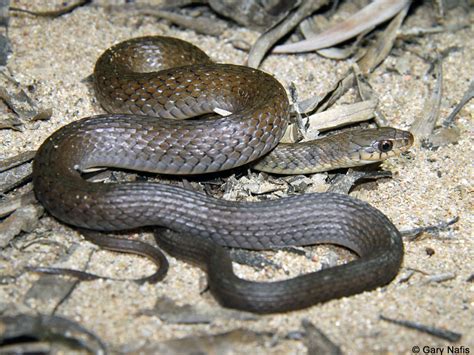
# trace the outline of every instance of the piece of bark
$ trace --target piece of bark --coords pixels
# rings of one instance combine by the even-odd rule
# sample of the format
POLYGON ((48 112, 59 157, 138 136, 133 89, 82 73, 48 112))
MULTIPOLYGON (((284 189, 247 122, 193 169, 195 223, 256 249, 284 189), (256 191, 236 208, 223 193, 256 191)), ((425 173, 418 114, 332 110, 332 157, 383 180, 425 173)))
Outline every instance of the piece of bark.
POLYGON ((30 232, 34 230, 44 210, 40 205, 28 205, 18 209, 4 220, 2 222, 0 225, 0 248, 5 248, 10 242, 14 238, 21 232, 30 232))
POLYGON ((263 58, 269 49, 280 39, 299 24, 303 19, 326 4, 329 0, 313 0, 303 2, 295 11, 289 14, 287 18, 268 31, 258 38, 258 39, 251 49, 248 58, 248 66, 255 68, 258 68, 263 58))
POLYGON ((378 25, 386 21, 394 16, 409 3, 409 0, 377 0, 372 2, 364 8, 350 17, 342 23, 337 24, 315 37, 294 43, 277 46, 273 49, 273 53, 294 53, 307 52, 329 47, 336 45, 354 37, 361 33, 378 25))
POLYGON ((438 122, 441 103, 443 83, 442 61, 439 55, 435 62, 435 69, 436 81, 433 89, 425 101, 424 107, 422 111, 424 113, 418 117, 412 125, 410 130, 420 143, 424 139, 428 138, 432 133, 437 121, 438 122))

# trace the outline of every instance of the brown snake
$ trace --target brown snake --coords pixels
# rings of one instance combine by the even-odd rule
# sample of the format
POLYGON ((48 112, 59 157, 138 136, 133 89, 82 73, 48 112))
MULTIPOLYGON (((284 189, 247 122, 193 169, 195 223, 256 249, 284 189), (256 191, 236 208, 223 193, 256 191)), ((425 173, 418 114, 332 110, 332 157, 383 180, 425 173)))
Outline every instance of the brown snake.
POLYGON ((35 157, 33 176, 36 196, 51 214, 66 223, 91 230, 115 231, 147 226, 165 226, 165 231, 157 234, 158 243, 168 252, 199 263, 207 270, 211 293, 225 306, 263 313, 278 312, 302 308, 334 298, 350 295, 388 283, 397 273, 403 257, 403 247, 399 232, 381 212, 364 202, 339 194, 309 194, 259 202, 240 202, 221 200, 174 186, 145 182, 108 184, 87 182, 80 173, 98 167, 113 167, 168 174, 198 174, 228 169, 255 161, 263 170, 281 172, 309 172, 308 165, 332 163, 329 168, 364 164, 386 158, 408 148, 414 140, 410 133, 389 128, 358 133, 345 133, 295 147, 277 145, 286 128, 289 112, 289 104, 284 88, 271 76, 261 71, 241 66, 212 63, 205 53, 187 42, 167 37, 145 37, 127 41, 110 48, 98 60, 94 72, 97 95, 103 107, 112 114, 85 118, 67 125, 56 132, 43 143, 35 157), (359 259, 343 265, 299 276, 290 280, 262 283, 243 280, 234 275, 228 252, 218 245, 254 249, 268 249, 291 245, 309 245, 319 243, 330 243, 347 247, 359 255, 359 259), (226 117, 205 117, 199 120, 177 120, 212 113, 216 107, 233 113, 226 117))

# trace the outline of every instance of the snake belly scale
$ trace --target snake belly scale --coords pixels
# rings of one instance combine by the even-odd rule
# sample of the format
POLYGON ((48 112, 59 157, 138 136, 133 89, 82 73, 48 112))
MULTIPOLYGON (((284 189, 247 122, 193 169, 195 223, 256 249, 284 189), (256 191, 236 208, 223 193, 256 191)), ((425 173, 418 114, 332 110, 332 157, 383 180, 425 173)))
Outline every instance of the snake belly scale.
MULTIPOLYGON (((52 134, 38 150, 33 167, 33 181, 37 198, 53 216, 70 225, 98 231, 117 231, 147 226, 164 227, 165 231, 156 230, 157 240, 161 247, 170 253, 198 263, 207 271, 211 293, 225 306, 261 313, 279 312, 298 309, 331 299, 361 292, 390 282, 398 272, 403 256, 403 246, 399 232, 385 215, 368 204, 345 195, 333 194, 309 194, 259 202, 241 202, 221 200, 179 187, 147 182, 107 183, 92 183, 82 178, 81 173, 95 167, 113 167, 168 174, 197 174, 219 171, 250 163, 264 156, 276 147, 285 130, 289 114, 289 104, 284 88, 271 76, 261 71, 241 66, 212 63, 205 53, 187 42, 167 37, 144 37, 123 42, 109 49, 99 58, 94 72, 97 95, 102 105, 110 114, 85 118, 69 124, 52 134), (358 259, 343 265, 299 276, 290 280, 262 283, 243 280, 234 275, 228 253, 222 246, 256 249, 268 249, 291 245, 308 245, 329 242, 346 247, 358 254, 358 259), (211 113, 217 107, 232 112, 231 116, 196 120, 182 119, 211 113)), ((396 144, 402 143, 401 151, 413 142, 410 133, 389 129, 396 144)))

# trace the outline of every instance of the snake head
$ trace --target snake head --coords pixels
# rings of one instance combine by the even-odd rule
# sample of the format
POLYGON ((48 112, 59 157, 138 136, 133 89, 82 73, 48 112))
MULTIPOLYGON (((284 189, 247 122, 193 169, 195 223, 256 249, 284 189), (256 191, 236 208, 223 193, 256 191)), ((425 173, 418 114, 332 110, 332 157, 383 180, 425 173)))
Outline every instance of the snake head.
POLYGON ((414 137, 410 132, 386 127, 384 128, 369 129, 355 132, 351 135, 350 142, 354 145, 352 153, 352 157, 360 159, 361 165, 384 160, 408 150, 412 145, 414 141, 414 137))

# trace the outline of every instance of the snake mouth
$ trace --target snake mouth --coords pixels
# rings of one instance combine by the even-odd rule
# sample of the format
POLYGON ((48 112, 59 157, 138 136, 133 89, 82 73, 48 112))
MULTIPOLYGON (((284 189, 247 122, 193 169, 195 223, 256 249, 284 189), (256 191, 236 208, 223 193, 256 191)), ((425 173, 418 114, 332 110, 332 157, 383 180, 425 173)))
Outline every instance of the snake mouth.
POLYGON ((406 139, 407 141, 405 149, 401 150, 403 151, 405 151, 407 150, 413 145, 414 141, 414 135, 410 132, 407 131, 407 137, 406 139))

